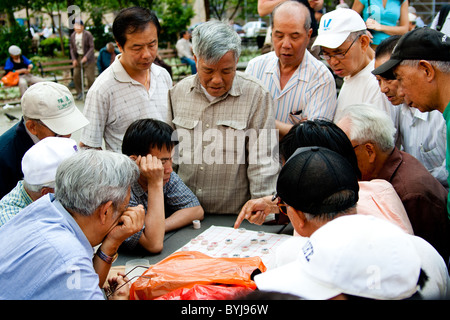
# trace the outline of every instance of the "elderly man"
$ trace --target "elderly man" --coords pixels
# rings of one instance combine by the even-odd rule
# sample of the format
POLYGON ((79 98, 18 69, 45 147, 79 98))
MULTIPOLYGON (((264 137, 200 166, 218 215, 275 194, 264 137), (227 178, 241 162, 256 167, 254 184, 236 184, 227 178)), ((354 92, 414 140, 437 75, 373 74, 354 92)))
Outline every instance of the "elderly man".
POLYGON ((404 205, 412 226, 415 235, 420 236, 434 246, 447 262, 450 254, 450 222, 447 216, 446 201, 448 192, 428 171, 417 159, 405 152, 398 150, 394 144, 395 127, 387 114, 371 105, 351 105, 342 109, 341 117, 335 119, 337 125, 347 134, 354 148, 358 161, 358 166, 362 175, 361 180, 366 181, 374 179, 383 179, 389 181, 397 192, 404 205))
POLYGON ((325 148, 313 146, 298 148, 283 167, 277 181, 277 194, 279 205, 288 216, 294 228, 301 236, 293 237, 282 244, 276 251, 277 268, 256 276, 255 281, 259 289, 295 294, 307 299, 327 299, 348 298, 348 295, 377 299, 400 299, 407 298, 416 293, 421 267, 429 277, 426 283, 421 282, 420 295, 426 299, 447 298, 449 282, 448 270, 443 260, 432 246, 421 238, 409 235, 393 224, 371 216, 356 214, 359 188, 357 175, 352 165, 340 154, 325 148), (376 274, 383 285, 379 286, 366 286, 371 274, 371 268, 375 266, 384 271, 376 274), (301 272, 307 272, 309 281, 298 283, 301 272), (330 273, 338 276, 328 277, 330 273), (393 266, 395 262, 402 266, 393 266))
POLYGON ((87 125, 88 121, 78 109, 72 95, 66 86, 57 83, 49 82, 41 82, 32 86, 26 91, 21 100, 21 104, 23 116, 20 122, 4 133, 0 138, 0 198, 10 192, 23 177, 21 166, 21 162, 25 152, 40 140, 50 136, 57 136, 70 137, 72 133, 87 125))
MULTIPOLYGON (((412 155, 422 163, 427 169, 442 185, 448 189, 448 175, 445 158, 446 152, 446 125, 441 113, 437 110, 429 112, 422 112, 416 108, 407 106, 404 102, 404 97, 398 95, 398 81, 394 79, 388 79, 381 75, 376 75, 381 90, 386 96, 392 105, 395 115, 394 120, 394 124, 397 130, 397 140, 396 145, 403 148, 404 151, 412 155)), ((401 36, 391 36, 380 43, 376 48, 375 67, 377 68, 389 59, 394 48, 401 36)))
POLYGON ((74 68, 74 72, 73 76, 76 93, 77 94, 76 99, 80 100, 84 98, 84 92, 82 92, 82 74, 81 69, 82 67, 87 80, 87 84, 86 88, 90 88, 95 80, 95 70, 96 62, 94 54, 94 39, 91 33, 84 29, 84 24, 82 20, 79 20, 74 23, 74 32, 71 34, 69 44, 71 57, 74 68))
POLYGON ((121 10, 115 19, 113 25, 113 33, 121 54, 119 54, 109 68, 100 74, 87 94, 84 113, 91 123, 82 130, 80 138, 80 145, 95 148, 102 148, 103 139, 107 150, 121 152, 122 141, 126 130, 133 121, 143 118, 151 118, 163 121, 168 121, 167 100, 167 93, 172 84, 171 77, 165 69, 153 63, 157 54, 160 25, 158 19, 154 13, 147 9, 139 7, 132 7, 121 10))
POLYGON ((25 154, 22 160, 22 170, 24 174, 24 179, 19 181, 13 190, 0 200, 0 227, 17 214, 21 210, 30 204, 46 194, 54 192, 55 178, 57 167, 63 160, 74 154, 78 150, 76 141, 70 138, 54 137, 47 137, 30 148, 25 154))
POLYGON ((120 51, 115 48, 113 42, 109 42, 101 49, 100 49, 97 60, 97 66, 99 74, 103 72, 105 70, 112 64, 115 59, 116 55, 120 53, 120 51))
MULTIPOLYGON (((399 88, 399 95, 404 97, 405 102, 408 106, 416 108, 422 112, 426 112, 437 110, 443 114, 447 127, 447 136, 446 163, 447 171, 450 171, 450 138, 449 140, 450 117, 450 38, 445 34, 429 28, 420 28, 409 32, 402 37, 393 51, 390 59, 375 70, 374 74, 383 76, 390 79, 394 78, 398 80, 399 88)), ((450 199, 447 200, 447 210, 450 217, 450 199)))
MULTIPOLYGON (((121 243, 128 237, 141 229, 144 221, 144 211, 142 207, 128 207, 130 196, 130 186, 138 177, 139 171, 135 163, 124 155, 108 151, 86 150, 79 152, 63 161, 57 169, 55 194, 49 194, 39 199, 21 211, 22 212, 2 227, 0 234, 0 247, 2 254, 0 269, 3 287, 0 295, 0 299, 16 299, 20 300, 35 299, 45 300, 50 299, 91 300, 105 298, 100 288, 104 284, 112 262, 121 243), (95 255, 93 247, 100 245, 95 255)), ((125 281, 119 276, 117 285, 121 286, 125 281)), ((117 298, 128 298, 126 292, 117 298)))
POLYGON ((344 78, 344 82, 340 90, 338 97, 336 114, 339 114, 339 109, 349 104, 362 103, 370 103, 390 114, 391 110, 387 99, 380 91, 376 79, 371 72, 374 68, 374 51, 370 46, 370 39, 367 34, 366 25, 360 15, 353 10, 341 8, 330 12, 322 16, 320 23, 318 36, 312 47, 321 46, 321 57, 326 61, 337 76, 344 78))
POLYGON ((19 74, 19 82, 18 84, 21 97, 24 94, 28 87, 34 84, 45 80, 41 78, 33 75, 31 73, 33 66, 32 62, 23 55, 22 54, 22 50, 17 45, 13 45, 9 47, 8 52, 10 56, 6 61, 4 68, 5 74, 13 71, 19 74))
POLYGON ((190 66, 192 74, 196 74, 196 65, 193 57, 192 46, 191 42, 190 41, 191 37, 191 33, 187 30, 183 30, 180 34, 180 39, 177 41, 176 46, 177 54, 180 59, 181 63, 186 63, 190 66))
POLYGON ((303 118, 312 119, 319 118, 332 121, 336 110, 336 87, 334 79, 327 67, 321 62, 314 58, 307 48, 312 33, 311 24, 311 16, 307 7, 302 3, 295 1, 285 1, 278 5, 272 13, 272 38, 275 51, 255 58, 249 62, 246 73, 254 76, 261 80, 273 97, 275 106, 276 125, 280 132, 280 137, 284 136, 292 126, 303 118))
POLYGON ((276 133, 272 99, 269 93, 255 78, 240 72, 236 72, 237 63, 241 52, 240 37, 229 25, 218 21, 210 21, 197 26, 193 32, 193 51, 198 73, 182 80, 169 91, 169 107, 179 140, 178 175, 197 196, 206 213, 220 213, 237 214, 244 203, 251 198, 258 197, 272 193, 279 165, 273 150, 278 138, 276 133))

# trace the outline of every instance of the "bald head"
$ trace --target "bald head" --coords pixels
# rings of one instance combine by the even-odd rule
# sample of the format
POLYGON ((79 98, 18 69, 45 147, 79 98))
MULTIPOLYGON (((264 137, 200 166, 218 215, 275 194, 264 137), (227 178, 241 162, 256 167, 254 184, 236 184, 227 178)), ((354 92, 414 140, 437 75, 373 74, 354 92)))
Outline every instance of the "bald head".
POLYGON ((289 1, 284 1, 279 4, 273 9, 272 14, 272 29, 276 23, 277 18, 283 19, 287 15, 294 15, 304 20, 304 27, 307 32, 311 27, 311 14, 309 10, 303 3, 293 0, 287 0, 289 1))

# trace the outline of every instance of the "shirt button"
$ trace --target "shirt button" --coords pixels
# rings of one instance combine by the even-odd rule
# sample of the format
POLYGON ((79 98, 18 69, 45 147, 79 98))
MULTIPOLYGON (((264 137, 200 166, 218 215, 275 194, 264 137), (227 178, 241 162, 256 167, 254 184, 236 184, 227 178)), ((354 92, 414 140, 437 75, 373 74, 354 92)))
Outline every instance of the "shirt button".
POLYGON ((211 126, 208 124, 206 124, 206 127, 209 128, 211 126))

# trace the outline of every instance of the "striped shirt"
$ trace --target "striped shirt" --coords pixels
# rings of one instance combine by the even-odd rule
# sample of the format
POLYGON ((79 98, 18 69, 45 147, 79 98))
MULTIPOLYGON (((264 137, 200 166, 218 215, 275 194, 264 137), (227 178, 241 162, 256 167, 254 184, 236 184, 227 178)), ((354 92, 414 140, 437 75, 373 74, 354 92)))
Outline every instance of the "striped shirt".
POLYGON ((295 123, 305 117, 310 120, 316 119, 333 120, 336 108, 336 85, 333 77, 331 73, 325 65, 313 56, 306 50, 303 60, 295 72, 281 91, 280 84, 280 70, 277 56, 273 51, 255 58, 250 61, 246 69, 246 73, 252 75, 261 80, 263 84, 269 91, 274 100, 275 112, 276 119, 285 123, 295 123))
POLYGON ((33 202, 31 198, 27 193, 23 186, 23 180, 20 180, 14 188, 0 200, 0 227, 2 226, 12 218, 24 208, 33 202))
POLYGON ((412 155, 422 163, 426 168, 444 187, 448 188, 446 164, 445 158, 446 154, 446 144, 447 142, 445 121, 441 113, 437 110, 429 112, 421 112, 415 108, 411 108, 403 104, 398 106, 391 106, 395 112, 394 124, 399 134, 397 141, 397 146, 402 148, 402 150, 412 155))
POLYGON ((80 142, 91 147, 101 147, 103 137, 106 149, 121 153, 122 140, 126 130, 132 122, 139 119, 152 118, 163 121, 167 121, 167 93, 172 84, 171 78, 168 72, 162 67, 152 64, 150 71, 150 86, 149 91, 140 83, 130 77, 123 67, 120 61, 121 55, 118 55, 112 65, 99 75, 87 94, 84 110, 84 114, 90 123, 81 130, 80 142))

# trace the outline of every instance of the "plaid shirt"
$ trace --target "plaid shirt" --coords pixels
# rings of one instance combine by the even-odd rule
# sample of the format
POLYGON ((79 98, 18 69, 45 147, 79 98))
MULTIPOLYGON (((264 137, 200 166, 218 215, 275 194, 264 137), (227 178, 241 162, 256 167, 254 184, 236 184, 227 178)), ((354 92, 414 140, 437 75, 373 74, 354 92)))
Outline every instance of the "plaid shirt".
MULTIPOLYGON (((164 185, 163 189, 166 212, 166 218, 174 212, 186 208, 201 206, 197 198, 189 188, 187 187, 176 173, 172 172, 169 181, 164 185)), ((132 207, 142 204, 147 213, 148 203, 148 195, 136 181, 131 187, 131 196, 129 206, 132 207)), ((138 243, 145 226, 140 231, 131 236, 123 242, 124 247, 130 249, 135 248, 138 243)))
POLYGON ((231 88, 225 95, 209 101, 202 88, 197 74, 184 79, 169 90, 169 115, 176 130, 180 143, 177 147, 179 151, 179 158, 175 157, 174 162, 179 164, 178 171, 179 176, 197 196, 206 213, 237 214, 248 199, 266 196, 273 193, 279 168, 278 153, 278 136, 275 126, 273 100, 269 93, 256 78, 237 71, 231 88))
POLYGON ((23 180, 20 180, 14 188, 0 200, 0 227, 2 226, 13 217, 21 210, 33 202, 32 200, 25 190, 23 186, 23 180))

